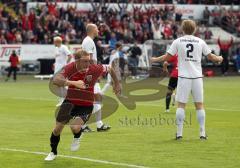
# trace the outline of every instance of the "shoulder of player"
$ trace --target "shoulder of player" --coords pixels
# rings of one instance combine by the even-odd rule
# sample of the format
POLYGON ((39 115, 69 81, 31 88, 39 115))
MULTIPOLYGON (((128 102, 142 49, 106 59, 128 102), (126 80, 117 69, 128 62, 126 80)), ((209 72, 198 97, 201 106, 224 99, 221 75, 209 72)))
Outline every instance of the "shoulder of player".
POLYGON ((194 39, 200 41, 200 42, 204 42, 204 40, 199 37, 195 36, 193 36, 194 39))
POLYGON ((68 64, 63 68, 66 69, 75 69, 75 62, 72 62, 68 64))
POLYGON ((92 64, 88 67, 92 69, 93 68, 102 67, 104 65, 102 64, 92 64))
POLYGON ((174 44, 178 44, 182 38, 183 37, 180 37, 176 39, 171 43, 174 44))
POLYGON ((93 42, 93 38, 92 40, 89 36, 86 36, 83 41, 82 43, 92 43, 93 42))
POLYGON ((94 44, 93 40, 86 40, 82 42, 82 45, 83 49, 90 48, 95 48, 95 42, 94 44))
POLYGON ((66 50, 68 50, 68 47, 66 45, 62 44, 61 47, 61 49, 66 50))
POLYGON ((206 42, 202 39, 198 37, 194 36, 194 40, 199 41, 199 44, 202 45, 206 44, 206 42))
POLYGON ((82 42, 82 46, 85 45, 87 41, 87 37, 85 37, 82 42))
POLYGON ((91 73, 98 74, 100 72, 101 74, 102 70, 104 70, 105 65, 99 64, 92 64, 88 67, 88 71, 93 72, 91 73))
POLYGON ((204 40, 199 38, 200 42, 202 43, 206 43, 206 41, 204 41, 204 40))

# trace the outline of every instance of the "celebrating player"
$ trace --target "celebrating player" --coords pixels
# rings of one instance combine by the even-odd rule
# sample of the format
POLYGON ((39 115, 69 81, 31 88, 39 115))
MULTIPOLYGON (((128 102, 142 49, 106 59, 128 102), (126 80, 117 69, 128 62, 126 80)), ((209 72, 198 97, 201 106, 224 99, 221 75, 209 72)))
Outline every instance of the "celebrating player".
MULTIPOLYGON (((93 64, 96 64, 97 62, 97 52, 95 44, 93 40, 94 38, 98 36, 98 31, 99 33, 98 27, 94 24, 88 24, 86 28, 87 33, 87 37, 85 37, 82 43, 82 48, 89 53, 93 62, 93 64)), ((97 131, 106 131, 110 129, 111 127, 107 125, 103 124, 103 123, 101 119, 101 103, 100 105, 101 99, 101 90, 99 82, 96 82, 95 86, 94 87, 94 92, 97 96, 96 99, 96 103, 94 103, 94 107, 93 112, 95 113, 96 111, 96 117, 97 131)), ((84 125, 82 129, 86 132, 91 132, 92 130, 86 125, 84 125)))
MULTIPOLYGON (((167 70, 168 65, 172 64, 172 70, 171 72, 169 81, 168 86, 168 91, 166 95, 166 112, 169 112, 170 111, 169 108, 171 100, 172 95, 173 95, 173 91, 175 90, 177 86, 178 76, 178 60, 177 55, 172 56, 169 60, 164 62, 163 66, 163 70, 166 72, 168 72, 168 68, 167 70)), ((158 62, 160 57, 159 57, 151 60, 154 62, 158 62)), ((173 96, 173 100, 172 104, 174 105, 175 100, 174 96, 173 96)))
POLYGON ((202 69, 201 65, 202 55, 206 55, 208 59, 212 61, 217 63, 221 63, 223 59, 221 56, 217 56, 211 53, 211 50, 203 40, 193 35, 196 29, 196 23, 192 20, 184 20, 181 25, 184 35, 184 36, 174 40, 167 53, 159 58, 155 58, 151 60, 153 61, 156 59, 159 61, 168 61, 173 55, 178 54, 178 79, 177 92, 176 99, 178 103, 178 107, 176 111, 177 128, 177 132, 176 137, 177 140, 182 139, 183 129, 183 125, 185 117, 185 107, 188 100, 189 94, 192 93, 193 99, 195 103, 198 121, 200 126, 200 139, 207 139, 205 128, 205 112, 203 104, 203 80, 202 69))
POLYGON ((114 82, 113 89, 115 94, 119 94, 121 89, 118 80, 114 71, 111 67, 106 65, 90 64, 90 56, 85 50, 79 49, 75 54, 75 61, 65 66, 62 71, 53 78, 53 83, 60 87, 68 86, 68 89, 66 97, 64 101, 60 107, 56 119, 56 124, 51 135, 50 140, 51 151, 45 159, 46 161, 50 161, 55 159, 57 155, 57 150, 58 144, 60 140, 60 135, 63 129, 65 124, 69 123, 72 131, 74 135, 74 138, 71 147, 71 151, 75 151, 79 149, 80 142, 80 138, 82 134, 81 126, 87 122, 92 112, 93 108, 94 96, 94 86, 100 76, 108 72, 110 73, 112 78, 114 82))
MULTIPOLYGON (((54 74, 55 74, 59 71, 68 63, 69 63, 72 57, 71 53, 68 49, 67 46, 66 46, 62 44, 62 38, 58 36, 56 36, 55 38, 54 36, 55 53, 55 59, 54 70, 54 74)), ((62 103, 64 99, 64 98, 60 97, 62 98, 59 98, 59 101, 57 105, 55 106, 60 106, 62 103)))

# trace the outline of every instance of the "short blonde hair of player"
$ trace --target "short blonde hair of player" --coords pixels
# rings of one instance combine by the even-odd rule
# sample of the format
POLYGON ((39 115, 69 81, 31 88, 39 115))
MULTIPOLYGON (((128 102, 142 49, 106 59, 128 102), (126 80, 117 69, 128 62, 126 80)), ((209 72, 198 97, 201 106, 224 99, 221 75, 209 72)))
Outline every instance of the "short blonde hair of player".
POLYGON ((84 56, 89 56, 89 53, 83 49, 81 48, 77 50, 74 54, 74 56, 75 60, 79 60, 80 59, 84 56))
POLYGON ((60 36, 56 36, 55 38, 54 36, 54 42, 62 42, 62 38, 60 36))
POLYGON ((181 25, 182 29, 184 33, 184 34, 189 35, 193 35, 195 33, 196 27, 196 22, 192 20, 188 19, 189 20, 184 20, 181 25))

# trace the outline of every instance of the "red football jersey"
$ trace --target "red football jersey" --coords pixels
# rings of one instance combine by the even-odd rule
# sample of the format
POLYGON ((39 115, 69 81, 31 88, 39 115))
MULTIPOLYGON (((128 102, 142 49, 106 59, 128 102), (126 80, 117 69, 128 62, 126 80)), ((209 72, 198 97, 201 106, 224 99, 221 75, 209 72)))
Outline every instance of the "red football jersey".
POLYGON ((74 62, 65 66, 62 72, 61 73, 63 76, 69 80, 74 81, 83 80, 86 86, 86 89, 80 89, 73 86, 69 86, 68 89, 66 99, 68 100, 75 105, 88 106, 92 106, 94 101, 94 86, 97 81, 99 77, 107 73, 108 71, 109 66, 107 65, 95 64, 91 64, 86 71, 78 71, 76 67, 76 65, 74 62))
POLYGON ((177 55, 175 55, 171 57, 168 61, 168 63, 171 63, 173 67, 172 66, 172 70, 170 76, 176 78, 178 78, 178 59, 177 55))
POLYGON ((9 61, 11 65, 11 67, 17 67, 18 63, 19 65, 19 60, 18 56, 15 56, 11 55, 9 59, 9 61))

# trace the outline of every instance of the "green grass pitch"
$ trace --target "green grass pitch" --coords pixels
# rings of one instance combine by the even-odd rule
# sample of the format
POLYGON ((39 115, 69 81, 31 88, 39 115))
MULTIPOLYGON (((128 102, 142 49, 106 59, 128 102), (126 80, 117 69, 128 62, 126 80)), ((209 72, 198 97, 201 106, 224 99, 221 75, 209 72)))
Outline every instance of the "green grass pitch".
MULTIPOLYGON (((49 137, 54 124, 54 112, 57 101, 55 96, 48 90, 48 80, 41 81, 32 79, 33 77, 20 76, 18 82, 0 82, 0 168, 60 168, 93 167, 91 168, 129 167, 132 165, 148 167, 175 168, 218 168, 222 167, 227 168, 236 168, 240 166, 240 77, 212 78, 204 78, 206 117, 206 129, 209 139, 206 141, 200 141, 199 136, 198 125, 194 108, 190 99, 186 111, 186 124, 184 128, 183 141, 175 141, 174 139, 176 128, 173 122, 175 115, 175 107, 171 108, 171 112, 168 114, 164 113, 165 100, 161 100, 152 102, 145 102, 138 103, 137 108, 132 111, 127 109, 121 104, 118 111, 103 121, 113 126, 108 133, 85 133, 82 139, 80 150, 76 152, 70 152, 70 146, 72 139, 72 135, 67 125, 62 134, 58 152, 62 155, 83 158, 88 158, 91 160, 81 160, 72 158, 58 157, 54 162, 44 162, 45 155, 30 153, 25 153, 22 151, 35 152, 43 152, 48 153, 50 149, 49 144, 49 137), (104 161, 103 163, 95 162, 92 159, 104 161), (113 165, 112 162, 120 164, 113 165), (159 122, 154 123, 155 119, 159 122), (129 165, 120 165, 122 163, 129 165)), ((90 124, 91 128, 96 129, 95 124, 90 124)), ((165 85, 168 79, 164 79, 165 85)), ((107 94, 112 95, 111 90, 107 94)))

